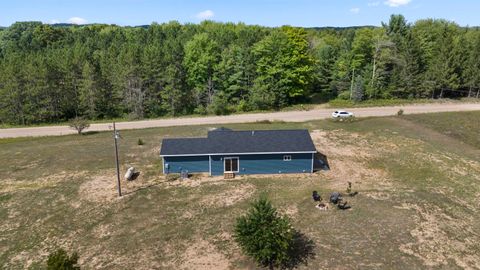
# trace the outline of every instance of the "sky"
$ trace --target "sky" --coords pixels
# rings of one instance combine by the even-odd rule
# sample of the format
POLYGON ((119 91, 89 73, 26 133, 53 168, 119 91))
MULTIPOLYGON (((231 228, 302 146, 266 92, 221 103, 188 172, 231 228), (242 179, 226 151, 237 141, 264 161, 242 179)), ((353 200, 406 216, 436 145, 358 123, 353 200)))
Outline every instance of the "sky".
POLYGON ((72 23, 76 24, 97 23, 102 23, 132 26, 166 22, 176 20, 182 23, 190 22, 197 23, 207 19, 221 22, 243 22, 247 24, 257 24, 267 26, 276 26, 287 25, 307 27, 377 25, 388 21, 390 14, 403 14, 409 22, 413 22, 419 19, 432 18, 441 18, 456 22, 462 26, 480 26, 480 20, 480 1, 476 0, 155 0, 24 0, 0 0, 0 26, 8 26, 17 21, 41 21, 45 23, 72 23))

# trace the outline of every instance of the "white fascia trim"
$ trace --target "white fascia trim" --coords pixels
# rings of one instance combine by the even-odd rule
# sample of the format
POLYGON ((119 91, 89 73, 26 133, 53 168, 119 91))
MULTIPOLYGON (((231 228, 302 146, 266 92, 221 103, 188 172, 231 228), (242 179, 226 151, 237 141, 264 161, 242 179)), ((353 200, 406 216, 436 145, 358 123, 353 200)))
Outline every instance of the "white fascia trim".
POLYGON ((300 151, 296 152, 261 152, 241 153, 215 153, 195 154, 189 154, 169 155, 161 155, 162 157, 166 157, 185 156, 203 156, 222 155, 245 155, 264 154, 295 154, 316 153, 316 151, 300 151))
POLYGON ((165 160, 162 156, 162 163, 163 165, 162 166, 164 176, 165 174, 165 160))
POLYGON ((211 165, 211 160, 212 162, 211 155, 209 155, 209 156, 209 176, 212 176, 211 165))

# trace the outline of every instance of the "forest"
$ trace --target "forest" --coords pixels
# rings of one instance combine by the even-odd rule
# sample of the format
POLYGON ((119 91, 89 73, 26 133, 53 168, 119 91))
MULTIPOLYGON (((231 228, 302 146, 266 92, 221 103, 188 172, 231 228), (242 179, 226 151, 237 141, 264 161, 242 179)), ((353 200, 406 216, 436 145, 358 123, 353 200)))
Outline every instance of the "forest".
POLYGON ((359 101, 371 99, 397 99, 479 97, 480 87, 480 29, 473 27, 462 27, 448 20, 426 19, 410 23, 401 15, 393 15, 379 27, 321 28, 304 28, 285 26, 273 28, 239 23, 222 23, 207 21, 197 24, 182 24, 173 22, 136 27, 96 24, 79 26, 69 25, 51 25, 38 22, 18 22, 0 30, 0 124, 23 125, 60 122, 76 117, 83 117, 92 120, 118 118, 134 119, 195 114, 222 114, 259 110, 277 110, 293 104, 340 99, 359 101))

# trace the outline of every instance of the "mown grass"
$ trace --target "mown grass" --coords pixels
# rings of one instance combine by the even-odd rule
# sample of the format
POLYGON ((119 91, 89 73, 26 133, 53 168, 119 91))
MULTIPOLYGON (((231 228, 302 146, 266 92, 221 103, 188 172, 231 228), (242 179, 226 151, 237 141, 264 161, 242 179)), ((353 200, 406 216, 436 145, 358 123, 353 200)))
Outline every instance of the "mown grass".
POLYGON ((444 113, 434 114, 424 114, 413 116, 409 115, 404 117, 409 120, 429 128, 446 135, 454 138, 478 148, 480 148, 480 120, 478 112, 463 112, 461 117, 455 114, 444 113))
POLYGON ((352 100, 336 99, 330 100, 328 103, 329 107, 340 108, 369 107, 393 106, 402 105, 418 104, 441 103, 449 103, 472 102, 479 102, 479 99, 465 98, 460 99, 372 99, 356 102, 352 100))
MULTIPOLYGON (((210 126, 159 128, 123 131, 120 143, 120 159, 123 171, 128 166, 136 166, 141 172, 138 186, 123 182, 125 195, 122 199, 115 199, 113 141, 110 131, 86 135, 0 140, 0 174, 4 176, 0 188, 0 269, 42 269, 48 252, 59 246, 80 252, 82 266, 88 269, 142 269, 187 267, 185 253, 191 257, 208 257, 210 253, 218 253, 225 257, 231 269, 256 267, 250 259, 241 255, 231 236, 236 217, 245 212, 250 202, 262 193, 266 193, 281 212, 289 215, 295 227, 315 243, 315 257, 308 260, 308 265, 300 264, 301 269, 351 268, 376 269, 423 269, 428 267, 450 269, 460 268, 461 263, 473 269, 476 263, 461 258, 478 259, 480 252, 479 198, 480 150, 474 138, 478 133, 474 119, 480 119, 480 112, 466 113, 448 113, 382 118, 368 118, 346 123, 327 120, 303 123, 268 122, 226 125, 235 129, 278 129, 305 128, 327 132, 336 147, 318 144, 318 150, 360 149, 373 157, 365 158, 334 151, 330 153, 331 171, 302 176, 248 177, 241 179, 202 182, 198 185, 188 185, 188 181, 174 185, 162 178, 158 152, 161 139, 167 137, 205 136, 210 126), (340 166, 356 168, 363 172, 352 172, 354 187, 361 194, 348 200, 354 208, 350 211, 329 210, 324 212, 316 209, 310 197, 312 190, 317 190, 325 199, 333 191, 343 191, 349 174, 339 174, 340 166), (106 174, 102 181, 111 181, 110 188, 103 189, 104 182, 85 190, 83 186, 106 174), (203 239, 216 248, 202 253, 201 249, 190 251, 203 239), (103 190, 109 197, 105 200, 97 200, 88 194, 103 190), (368 175, 377 169, 385 174, 368 175), (143 138, 145 145, 137 145, 138 138, 143 138), (386 178, 387 185, 375 185, 386 178), (374 194, 381 194, 385 198, 375 198, 374 194)), ((187 265, 192 268, 200 265, 187 265)))

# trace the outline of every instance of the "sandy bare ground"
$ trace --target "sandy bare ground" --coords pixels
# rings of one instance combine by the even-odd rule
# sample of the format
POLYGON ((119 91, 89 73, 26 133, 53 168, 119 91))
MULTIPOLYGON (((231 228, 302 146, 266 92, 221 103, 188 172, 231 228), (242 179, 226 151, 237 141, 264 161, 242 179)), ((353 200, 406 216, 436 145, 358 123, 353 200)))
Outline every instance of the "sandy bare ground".
MULTIPOLYGON (((196 117, 184 118, 177 118, 137 121, 117 123, 117 129, 137 129, 157 127, 178 126, 203 125, 216 124, 241 123, 253 122, 265 120, 276 121, 299 122, 329 118, 335 109, 317 109, 305 111, 293 111, 266 113, 242 114, 223 116, 196 117)), ((355 108, 347 109, 359 117, 366 117, 395 115, 399 109, 403 109, 405 114, 431 113, 436 112, 467 111, 473 111, 480 110, 480 103, 473 103, 455 104, 443 103, 441 104, 424 104, 397 106, 355 108)), ((0 138, 54 136, 73 134, 76 132, 67 126, 47 126, 45 127, 13 128, 5 129, 0 129, 0 138)), ((89 131, 105 131, 111 128, 111 123, 91 124, 89 131)))

